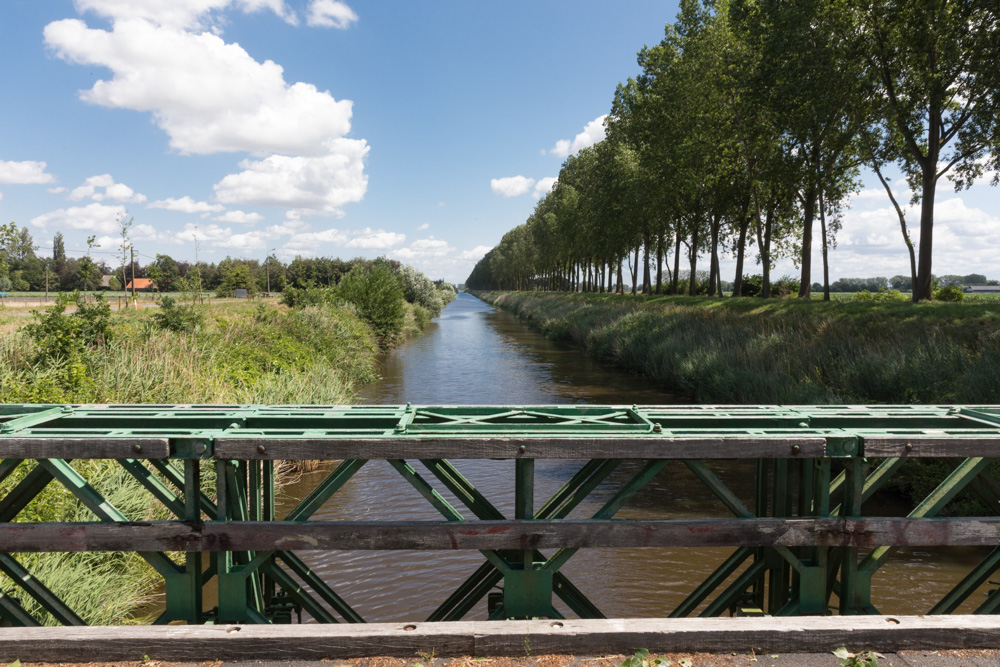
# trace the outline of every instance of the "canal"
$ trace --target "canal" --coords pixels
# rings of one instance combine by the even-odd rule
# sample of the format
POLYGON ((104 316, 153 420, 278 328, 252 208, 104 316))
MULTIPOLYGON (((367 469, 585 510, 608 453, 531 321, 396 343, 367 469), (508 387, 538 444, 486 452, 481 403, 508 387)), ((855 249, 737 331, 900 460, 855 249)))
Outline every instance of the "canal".
MULTIPOLYGON (((683 398, 638 377, 599 365, 581 352, 553 344, 508 313, 496 309, 464 292, 444 310, 425 334, 388 353, 383 359, 382 380, 360 390, 360 403, 437 405, 558 404, 663 404, 684 402, 683 398)), ((485 560, 478 552, 347 552, 302 552, 301 557, 368 621, 423 620, 485 560)), ((650 617, 667 615, 732 552, 728 549, 594 549, 579 551, 562 570, 608 617, 650 617)), ((876 576, 872 599, 883 613, 923 613, 965 575, 981 555, 977 550, 950 551, 947 557, 931 549, 899 551, 876 576)), ((438 520, 442 517, 384 461, 371 461, 313 517, 324 520, 438 520)), ((726 516, 726 509, 678 462, 670 464, 617 514, 623 518, 685 518, 726 516)), ((502 512, 513 516, 513 461, 456 461, 456 465, 502 512)), ((580 462, 539 461, 536 471, 536 507, 540 506, 581 466, 580 462)), ((588 518, 640 468, 640 462, 626 462, 569 516, 588 518)), ((753 489, 752 466, 723 461, 712 469, 749 503, 753 489)), ((314 488, 327 470, 310 471, 284 489, 286 509, 314 488)), ((484 602, 468 618, 486 618, 484 602)), ((415 462, 411 462, 428 479, 430 475, 415 462)))

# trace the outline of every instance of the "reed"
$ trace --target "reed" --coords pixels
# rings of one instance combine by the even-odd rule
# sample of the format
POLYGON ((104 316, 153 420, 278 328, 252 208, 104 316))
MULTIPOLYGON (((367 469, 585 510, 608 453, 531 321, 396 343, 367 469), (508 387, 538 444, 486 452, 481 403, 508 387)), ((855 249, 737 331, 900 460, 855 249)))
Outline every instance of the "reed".
MULTIPOLYGON (((23 317, 0 321, 0 400, 6 403, 118 403, 343 404, 351 402, 355 385, 376 379, 377 344, 372 329, 349 307, 326 306, 291 310, 280 305, 224 304, 197 307, 203 323, 189 334, 159 327, 148 311, 114 313, 109 341, 73 358, 40 361, 35 355, 35 342, 19 327, 31 320, 23 317)), ((108 625, 142 622, 134 616, 155 593, 159 577, 137 554, 18 554, 19 561, 89 624, 108 625)), ((166 512, 122 467, 110 461, 73 461, 72 466, 131 520, 167 519, 166 512)), ((16 518, 20 521, 91 521, 95 517, 60 484, 50 484, 16 518)), ((0 498, 30 472, 34 462, 24 462, 0 486, 0 498)), ((48 625, 57 621, 25 594, 18 601, 48 625)), ((13 583, 0 573, 0 590, 14 590, 13 583)), ((202 478, 209 489, 214 470, 206 465, 202 478)))

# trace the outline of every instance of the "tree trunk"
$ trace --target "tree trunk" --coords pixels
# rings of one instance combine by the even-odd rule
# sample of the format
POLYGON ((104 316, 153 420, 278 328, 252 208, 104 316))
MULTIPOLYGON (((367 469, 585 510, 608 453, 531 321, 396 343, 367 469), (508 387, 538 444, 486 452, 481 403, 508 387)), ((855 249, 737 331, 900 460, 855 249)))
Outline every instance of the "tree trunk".
POLYGON ((677 295, 679 291, 679 264, 680 256, 681 236, 678 229, 676 232, 673 274, 671 284, 671 294, 677 295))
POLYGON ((770 298, 770 244, 771 232, 776 203, 772 199, 765 216, 764 227, 763 231, 758 229, 758 241, 760 248, 762 271, 762 283, 761 298, 770 298))
POLYGON ((634 252, 634 264, 630 264, 630 271, 632 279, 632 287, 631 294, 636 295, 637 291, 637 287, 639 267, 639 247, 637 246, 634 252))
POLYGON ((720 270, 719 263, 718 248, 721 220, 721 215, 717 214, 712 217, 711 232, 710 281, 708 292, 708 296, 722 296, 721 289, 719 285, 719 274, 720 270))
POLYGON ((696 271, 698 251, 698 230, 696 226, 692 234, 692 240, 689 249, 689 257, 690 269, 688 291, 689 296, 695 296, 697 289, 696 271))
POLYGON ((823 189, 821 188, 819 194, 819 203, 822 240, 822 249, 823 271, 824 280, 823 287, 823 301, 830 301, 828 253, 828 234, 825 219, 825 201, 823 189))
POLYGON ((742 297, 743 270, 747 231, 750 220, 746 208, 740 219, 740 224, 737 248, 736 267, 732 297, 742 297))
POLYGON ((643 247, 644 251, 643 262, 643 281, 642 294, 652 294, 651 284, 650 263, 650 255, 649 251, 650 237, 648 227, 644 230, 643 247))
POLYGON ((625 258, 618 258, 617 263, 617 281, 616 294, 624 294, 623 284, 622 265, 625 258))
POLYGON ((663 235, 659 234, 657 235, 656 250, 656 263, 657 267, 656 274, 656 281, 655 294, 661 294, 662 284, 663 254, 665 240, 663 235))
POLYGON ((808 299, 811 293, 811 264, 812 242, 812 229, 815 212, 816 190, 811 184, 804 192, 804 206, 803 213, 804 217, 801 254, 800 259, 801 266, 799 298, 808 299))

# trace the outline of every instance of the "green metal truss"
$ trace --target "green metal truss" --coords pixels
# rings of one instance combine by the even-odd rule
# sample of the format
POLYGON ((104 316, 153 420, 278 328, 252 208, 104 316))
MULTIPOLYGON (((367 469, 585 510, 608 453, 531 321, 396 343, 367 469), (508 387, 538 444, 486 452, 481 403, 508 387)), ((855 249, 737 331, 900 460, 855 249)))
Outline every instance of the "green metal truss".
MULTIPOLYGON (((922 545, 992 547, 988 554, 929 613, 951 613, 981 590, 1000 566, 1000 486, 989 465, 1000 456, 1000 406, 415 406, 5 405, 0 406, 0 575, 0 625, 39 625, 21 602, 31 597, 57 623, 73 625, 85 622, 19 563, 19 552, 135 551, 163 577, 167 608, 157 621, 286 623, 305 612, 319 622, 364 622, 361 616, 295 553, 303 549, 404 549, 480 551, 484 562, 427 619, 458 620, 489 598, 490 618, 562 617, 555 599, 580 618, 604 615, 561 570, 579 549, 624 546, 640 548, 730 546, 734 551, 670 615, 879 613, 872 599, 872 581, 894 547, 922 545), (384 460, 441 515, 441 521, 317 521, 311 517, 371 460, 384 460), (665 518, 653 520, 615 519, 619 511, 668 465, 685 465, 732 516, 708 519, 665 518), (124 515, 73 466, 77 459, 105 459, 122 467, 172 519, 152 522, 124 515), (913 458, 952 460, 937 486, 904 517, 880 517, 867 502, 913 458), (275 460, 335 460, 326 477, 284 517, 276 516, 274 493, 275 460), (515 461, 513 514, 508 516, 461 473, 460 459, 507 459, 515 461), (60 484, 94 514, 96 521, 76 524, 28 523, 18 518, 49 484, 60 484), (569 518, 571 513, 627 459, 644 462, 590 518, 569 518), (740 498, 705 462, 719 459, 753 461, 756 467, 753 499, 740 498), (534 464, 547 458, 579 461, 577 470, 550 499, 537 498, 534 464), (939 518, 963 490, 976 495, 990 516, 939 518), (202 593, 211 578, 218 590, 218 605, 207 610, 202 593), (214 483, 205 485, 202 474, 214 465, 214 483)), ((996 613, 1000 595, 989 594, 976 612, 996 613)))

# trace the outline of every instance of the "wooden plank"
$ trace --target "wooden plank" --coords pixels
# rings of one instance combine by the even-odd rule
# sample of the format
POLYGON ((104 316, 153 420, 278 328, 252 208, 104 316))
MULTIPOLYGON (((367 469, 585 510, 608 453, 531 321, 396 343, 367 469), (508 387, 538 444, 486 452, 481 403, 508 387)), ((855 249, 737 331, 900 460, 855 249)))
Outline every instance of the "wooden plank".
POLYGON ((169 457, 169 440, 165 438, 99 437, 0 437, 0 458, 33 459, 118 459, 126 458, 145 459, 164 459, 169 457))
POLYGON ((1000 544, 1000 518, 902 518, 846 519, 833 517, 818 519, 803 518, 630 520, 490 521, 392 521, 370 522, 328 521, 302 522, 209 522, 199 526, 176 521, 115 523, 0 524, 0 552, 148 551, 377 550, 510 550, 572 548, 645 548, 739 546, 848 546, 866 548, 881 546, 992 546, 1000 544))
POLYGON ((964 458, 973 457, 1000 458, 1000 437, 962 437, 957 435, 947 437, 929 436, 905 436, 899 437, 865 436, 863 446, 864 456, 870 457, 949 458, 964 458))
POLYGON ((140 626, 61 628, 0 628, 0 661, 68 663, 155 660, 200 662, 206 660, 320 660, 391 656, 409 659, 429 651, 440 657, 471 656, 480 657, 555 654, 589 655, 628 654, 641 647, 654 652, 709 652, 826 653, 840 646, 885 652, 907 650, 1000 649, 1000 619, 996 616, 838 616, 828 617, 558 620, 351 624, 140 626))
POLYGON ((537 437, 484 435, 480 437, 389 436, 378 438, 254 438, 221 436, 215 439, 216 458, 241 460, 258 459, 286 460, 426 458, 467 459, 570 459, 583 460, 597 458, 624 459, 705 459, 816 458, 825 456, 826 440, 821 437, 764 437, 748 436, 679 438, 653 435, 592 437, 537 437))

